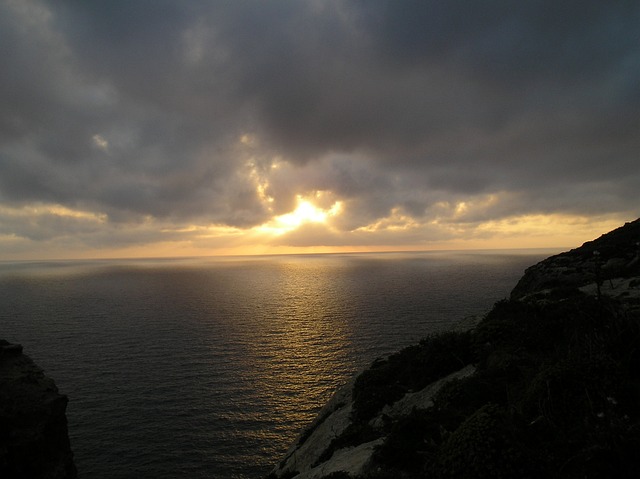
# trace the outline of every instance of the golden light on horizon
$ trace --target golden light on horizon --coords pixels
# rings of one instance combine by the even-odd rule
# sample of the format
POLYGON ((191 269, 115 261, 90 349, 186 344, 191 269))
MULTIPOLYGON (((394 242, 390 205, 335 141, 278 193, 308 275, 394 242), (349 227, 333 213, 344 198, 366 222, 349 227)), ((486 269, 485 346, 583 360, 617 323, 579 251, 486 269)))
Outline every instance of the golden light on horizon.
POLYGON ((11 222, 28 218, 31 226, 23 235, 0 233, 0 259, 36 259, 206 256, 348 252, 544 248, 558 248, 558 252, 579 245, 619 226, 631 218, 609 215, 592 217, 562 214, 523 215, 471 222, 474 205, 486 205, 495 198, 443 205, 442 209, 453 213, 436 220, 414 217, 401 208, 395 208, 385 217, 351 230, 344 229, 345 222, 335 220, 346 213, 347 205, 332 192, 323 190, 296 195, 290 212, 278 215, 273 213, 274 202, 266 191, 261 198, 270 216, 263 223, 252 227, 246 227, 220 224, 176 223, 147 215, 130 224, 122 234, 155 239, 139 244, 105 246, 92 242, 94 237, 100 240, 99 232, 111 223, 106 213, 51 203, 35 203, 19 206, 0 206, 0 216, 11 222), (48 228, 52 223, 64 226, 65 232, 47 243, 33 255, 26 255, 24 245, 36 244, 31 235, 40 228, 48 228))

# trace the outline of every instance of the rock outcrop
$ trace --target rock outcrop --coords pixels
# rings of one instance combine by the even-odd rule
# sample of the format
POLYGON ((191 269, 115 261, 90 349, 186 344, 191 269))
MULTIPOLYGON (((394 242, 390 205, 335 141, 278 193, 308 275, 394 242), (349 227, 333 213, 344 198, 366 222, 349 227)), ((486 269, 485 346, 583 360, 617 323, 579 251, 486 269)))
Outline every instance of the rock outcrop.
POLYGON ((587 242, 580 247, 548 258, 528 268, 511 293, 512 299, 519 299, 539 293, 545 293, 558 288, 583 288, 591 293, 597 294, 599 287, 602 294, 617 297, 637 297, 634 291, 640 291, 634 281, 640 274, 640 218, 606 234, 595 240, 587 242))
POLYGON ((549 258, 527 269, 508 299, 499 302, 477 325, 424 339, 418 344, 377 362, 339 390, 270 474, 271 478, 323 479, 368 479, 434 477, 438 478, 635 477, 640 467, 640 337, 640 219, 573 250, 549 258))
POLYGON ((66 415, 67 397, 59 393, 55 385, 31 359, 22 353, 22 346, 0 340, 0 479, 75 479, 77 475, 69 442, 66 415))

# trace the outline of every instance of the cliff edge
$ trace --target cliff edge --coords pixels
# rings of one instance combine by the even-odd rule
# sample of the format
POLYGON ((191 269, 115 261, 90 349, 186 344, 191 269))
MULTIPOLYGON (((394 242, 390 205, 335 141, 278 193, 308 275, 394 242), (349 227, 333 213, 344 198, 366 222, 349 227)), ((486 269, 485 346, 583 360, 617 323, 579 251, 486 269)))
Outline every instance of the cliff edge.
POLYGON ((472 329, 438 334, 375 363, 339 390, 271 472, 270 478, 322 479, 451 478, 633 478, 640 469, 640 355, 640 218, 571 251, 549 258, 527 269, 508 299, 502 300, 472 329))
POLYGON ((511 298, 518 299, 563 288, 580 288, 593 294, 598 294, 598 287, 601 294, 620 298, 636 296, 638 290, 632 282, 640 276, 640 218, 601 236, 595 240, 584 243, 581 247, 550 257, 528 268, 511 293, 511 298))
POLYGON ((23 354, 21 346, 0 339, 0 478, 7 479, 75 479, 77 475, 69 442, 66 415, 67 397, 59 393, 53 381, 44 375, 43 371, 27 356, 23 354))

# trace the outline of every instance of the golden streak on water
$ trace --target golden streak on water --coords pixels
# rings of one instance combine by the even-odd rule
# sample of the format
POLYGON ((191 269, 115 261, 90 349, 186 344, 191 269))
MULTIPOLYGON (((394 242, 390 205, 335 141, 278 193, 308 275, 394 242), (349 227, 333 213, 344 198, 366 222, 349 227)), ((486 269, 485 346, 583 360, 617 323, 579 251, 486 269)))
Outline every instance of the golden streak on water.
POLYGON ((68 416, 72 445, 81 475, 98 479, 127 476, 135 469, 141 477, 165 479, 176 477, 263 477, 338 386, 377 357, 399 349, 470 314, 482 313, 495 301, 505 296, 525 269, 543 256, 396 253, 386 254, 277 256, 247 258, 25 263, 0 263, 0 322, 56 381, 60 391, 70 397, 68 416))

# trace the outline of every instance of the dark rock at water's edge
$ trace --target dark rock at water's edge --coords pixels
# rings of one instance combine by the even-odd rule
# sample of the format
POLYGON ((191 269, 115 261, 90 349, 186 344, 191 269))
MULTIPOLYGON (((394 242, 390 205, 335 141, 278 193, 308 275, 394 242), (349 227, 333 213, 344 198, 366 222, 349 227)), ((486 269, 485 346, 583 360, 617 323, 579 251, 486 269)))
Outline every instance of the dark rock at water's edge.
POLYGON ((43 371, 27 356, 22 353, 22 346, 0 340, 0 479, 75 479, 77 475, 69 440, 65 413, 67 404, 67 397, 60 394, 53 381, 44 375, 43 371))
POLYGON ((640 220, 636 220, 576 249, 549 258, 528 269, 508 299, 500 301, 473 329, 437 334, 376 363, 338 391, 274 469, 270 478, 324 479, 447 478, 635 478, 640 467, 640 241, 640 220))

